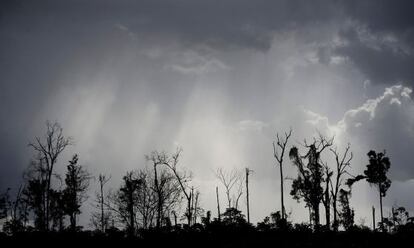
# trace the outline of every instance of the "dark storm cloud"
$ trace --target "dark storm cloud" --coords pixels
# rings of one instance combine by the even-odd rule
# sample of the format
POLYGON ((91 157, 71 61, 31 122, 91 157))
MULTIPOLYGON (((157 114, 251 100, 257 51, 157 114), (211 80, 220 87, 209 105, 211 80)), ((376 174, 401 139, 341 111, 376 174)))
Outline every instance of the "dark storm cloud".
POLYGON ((16 1, 14 6, 9 6, 9 9, 14 9, 12 15, 21 15, 21 20, 28 29, 36 25, 36 20, 42 20, 41 24, 53 29, 58 28, 65 32, 76 30, 94 33, 98 29, 109 29, 113 23, 120 23, 139 35, 152 35, 170 38, 174 37, 187 44, 194 44, 203 43, 214 46, 235 47, 246 47, 265 50, 269 48, 274 32, 280 30, 288 31, 304 25, 321 23, 339 15, 337 5, 329 1, 314 1, 310 3, 306 1, 274 1, 258 0, 253 2, 246 0, 228 0, 224 1, 214 0, 210 1, 192 0, 167 1, 151 0, 89 1, 70 0, 68 1, 16 1))
MULTIPOLYGON (((143 154, 153 149, 163 149, 177 140, 183 142, 187 165, 194 166, 197 178, 209 178, 211 167, 240 165, 240 160, 257 166, 257 181, 266 178, 275 183, 270 145, 273 131, 293 124, 298 140, 309 133, 300 130, 307 120, 293 107, 302 104, 316 111, 319 106, 324 114, 329 110, 341 113, 338 109, 348 109, 360 103, 361 85, 365 77, 375 84, 393 84, 395 80, 403 80, 413 85, 414 73, 410 69, 414 64, 412 3, 405 1, 324 1, 292 0, 276 1, 254 0, 178 0, 174 1, 142 0, 38 0, 34 1, 6 0, 0 3, 0 135, 0 191, 6 187, 16 187, 22 171, 28 164, 31 154, 27 144, 34 136, 43 134, 45 119, 61 121, 67 135, 73 135, 78 144, 74 149, 94 172, 109 171, 117 181, 125 171, 143 165, 143 154), (268 131, 264 137, 256 135, 262 129, 268 131)), ((396 176, 413 175, 412 169, 407 169, 405 164, 400 167, 396 176)), ((390 122, 381 121, 380 132, 396 126, 390 122)), ((389 136, 369 143, 385 143, 389 136)), ((403 132, 398 139, 410 139, 403 132)), ((401 141, 394 141, 396 153, 401 141)), ((367 123, 364 134, 371 129, 367 123)), ((66 163, 63 157, 58 163, 66 163)))
POLYGON ((351 24, 343 28, 339 35, 347 44, 334 49, 334 53, 347 57, 364 73, 372 83, 387 84, 392 84, 396 82, 403 82, 412 86, 414 85, 414 74, 412 67, 414 64, 414 17, 411 10, 414 8, 414 1, 390 1, 381 0, 377 1, 344 1, 343 7, 347 17, 351 24))

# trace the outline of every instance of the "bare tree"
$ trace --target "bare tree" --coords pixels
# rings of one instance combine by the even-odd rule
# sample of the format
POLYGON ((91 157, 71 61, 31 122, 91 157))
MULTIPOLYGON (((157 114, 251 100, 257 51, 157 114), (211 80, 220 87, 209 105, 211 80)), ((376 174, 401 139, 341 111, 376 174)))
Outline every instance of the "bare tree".
POLYGON ((341 156, 337 150, 337 148, 333 149, 331 147, 330 151, 334 154, 335 158, 336 165, 335 172, 335 186, 331 185, 332 206, 333 208, 333 227, 335 231, 337 231, 339 226, 338 213, 337 205, 340 189, 341 189, 344 182, 344 176, 348 173, 347 169, 350 167, 350 163, 353 157, 353 153, 351 152, 350 151, 350 144, 348 144, 342 156, 341 156))
POLYGON ((92 213, 91 218, 91 222, 94 227, 102 232, 106 232, 105 231, 109 226, 110 212, 106 210, 106 199, 104 187, 109 182, 110 178, 104 174, 99 174, 98 178, 99 190, 96 194, 95 199, 95 207, 97 210, 96 212, 92 213))
POLYGON ((217 216, 219 222, 220 221, 221 221, 220 205, 219 196, 219 190, 217 185, 216 187, 216 196, 217 204, 218 218, 217 216))
POLYGON ((276 145, 274 141, 273 144, 273 153, 276 160, 278 164, 280 171, 280 177, 281 203, 281 207, 282 219, 286 219, 286 216, 284 202, 284 185, 283 168, 283 164, 284 156, 286 149, 286 148, 288 141, 292 134, 292 129, 290 129, 289 132, 285 132, 285 134, 283 138, 279 137, 279 135, 277 132, 276 137, 277 138, 276 145))
MULTIPOLYGON (((178 149, 177 152, 170 156, 164 152, 153 151, 149 157, 147 154, 146 159, 152 162, 154 170, 154 190, 156 193, 158 201, 157 206, 157 210, 156 225, 158 229, 161 225, 161 222, 164 218, 164 214, 165 206, 169 209, 180 202, 180 192, 184 193, 187 200, 187 208, 190 207, 187 211, 187 213, 191 212, 191 193, 187 192, 187 184, 191 177, 191 176, 184 173, 182 175, 177 169, 181 149, 178 149), (164 173, 159 180, 159 165, 165 165, 173 173, 172 175, 168 172, 160 168, 160 170, 164 173), (165 180, 160 182, 160 179, 165 180)), ((191 214, 187 217, 190 223, 191 221, 191 214)), ((172 212, 170 211, 166 211, 167 213, 172 212)))
POLYGON ((179 170, 178 165, 181 153, 182 153, 182 149, 178 148, 175 153, 170 156, 164 152, 158 153, 160 152, 154 152, 151 156, 151 160, 155 164, 160 164, 164 165, 170 169, 174 176, 187 202, 187 206, 185 215, 187 220, 187 224, 190 225, 192 224, 193 217, 195 209, 193 205, 194 201, 194 192, 190 186, 188 185, 192 178, 191 174, 183 170, 179 170))
POLYGON ((252 171, 248 168, 244 169, 246 170, 245 180, 247 181, 245 181, 246 187, 246 200, 247 216, 247 220, 249 224, 250 222, 250 208, 249 195, 250 197, 249 192, 249 176, 252 171))
POLYGON ((63 130, 59 123, 55 122, 50 124, 49 120, 46 124, 47 129, 45 137, 41 138, 39 137, 35 137, 35 140, 28 145, 33 148, 40 155, 42 160, 45 165, 46 173, 45 172, 46 177, 45 180, 46 184, 45 203, 45 226, 47 230, 49 230, 50 212, 50 196, 51 182, 55 165, 57 161, 60 154, 64 151, 66 147, 72 144, 72 138, 63 136, 63 130))
POLYGON ((238 203, 241 196, 243 192, 243 177, 239 170, 233 169, 230 172, 226 171, 222 168, 218 168, 216 172, 216 176, 224 186, 228 205, 227 203, 228 208, 233 208, 238 209, 238 203))
POLYGON ((138 190, 138 194, 137 210, 140 216, 141 220, 142 228, 147 229, 152 226, 157 207, 157 198, 154 189, 153 185, 154 181, 152 177, 152 173, 147 169, 143 169, 145 170, 140 170, 138 176, 142 183, 140 189, 138 190))

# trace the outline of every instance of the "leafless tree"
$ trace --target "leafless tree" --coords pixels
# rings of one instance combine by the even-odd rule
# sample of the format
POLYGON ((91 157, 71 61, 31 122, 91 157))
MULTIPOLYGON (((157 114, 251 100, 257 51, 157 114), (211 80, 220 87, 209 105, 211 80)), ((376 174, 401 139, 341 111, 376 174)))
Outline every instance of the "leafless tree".
POLYGON ((218 216, 217 216, 219 223, 221 220, 220 206, 219 195, 219 190, 217 185, 216 188, 216 196, 217 206, 218 216))
POLYGON ((104 188, 105 186, 109 181, 111 177, 109 175, 109 177, 104 174, 99 174, 98 178, 99 190, 96 194, 95 199, 95 207, 97 210, 96 212, 92 213, 91 220, 92 225, 97 229, 103 232, 109 227, 110 211, 105 211, 107 210, 106 203, 105 189, 104 188))
POLYGON ((249 196, 250 198, 249 191, 249 176, 251 172, 254 172, 251 169, 247 168, 245 170, 246 174, 245 175, 246 193, 246 202, 247 216, 247 220, 249 224, 250 222, 250 201, 249 196))
POLYGON ((142 183, 138 193, 137 211, 138 211, 141 221, 142 228, 147 229, 152 226, 157 207, 157 198, 154 189, 153 185, 154 181, 152 177, 152 173, 147 169, 139 170, 138 176, 142 183))
POLYGON ((45 176, 46 174, 45 183, 46 181, 45 204, 45 225, 47 230, 49 230, 50 214, 50 196, 51 182, 53 174, 54 168, 58 159, 59 155, 64 151, 66 147, 72 144, 72 139, 63 135, 63 130, 59 123, 55 122, 50 124, 49 120, 46 124, 47 129, 44 138, 36 137, 35 136, 35 140, 29 144, 40 156, 45 166, 44 168, 46 171, 45 176))
POLYGON ((277 140, 275 144, 275 142, 273 142, 273 153, 276 160, 278 164, 280 171, 280 177, 281 203, 281 207, 282 219, 285 219, 286 217, 284 202, 284 186, 283 167, 284 155, 285 153, 288 141, 292 134, 292 129, 290 129, 289 132, 285 132, 284 137, 280 137, 278 133, 276 135, 277 140))
POLYGON ((224 186, 227 200, 227 207, 229 208, 233 208, 238 209, 238 205, 239 201, 240 198, 243 193, 243 174, 239 171, 235 169, 230 170, 232 171, 227 171, 222 168, 218 168, 216 172, 216 176, 224 186))
MULTIPOLYGON (((177 170, 177 166, 181 150, 177 150, 177 152, 170 156, 164 152, 153 151, 151 154, 146 156, 146 159, 152 163, 154 171, 154 190, 157 196, 157 206, 156 225, 158 229, 161 225, 161 223, 164 218, 164 213, 170 213, 175 205, 179 204, 180 200, 180 193, 184 191, 187 202, 189 198, 191 200, 191 196, 187 192, 185 186, 189 179, 186 175, 181 175, 177 170), (162 165, 167 166, 168 171, 169 169, 173 174, 165 170, 166 168, 158 167, 162 165), (159 179, 159 171, 163 172, 162 173, 159 179), (168 211, 164 210, 171 209, 168 211)), ((191 206, 191 201, 190 202, 188 206, 191 206)))
POLYGON ((336 166, 335 171, 335 180, 334 187, 332 183, 331 184, 331 194, 332 198, 333 216, 333 226, 334 230, 338 230, 339 223, 338 216, 337 204, 340 190, 344 182, 344 177, 347 173, 348 174, 347 170, 350 166, 350 163, 353 157, 353 153, 351 152, 350 151, 350 144, 348 144, 344 151, 343 155, 341 156, 337 150, 337 148, 332 148, 330 149, 333 154, 335 157, 336 166))
POLYGON ((150 160, 155 164, 160 165, 164 165, 170 169, 176 180, 179 186, 181 191, 185 198, 187 202, 187 206, 185 215, 187 220, 187 224, 191 226, 192 222, 194 213, 195 210, 193 206, 194 200, 194 193, 192 189, 189 185, 189 183, 192 179, 192 175, 183 170, 179 170, 178 165, 181 153, 182 153, 182 149, 178 148, 174 154, 169 155, 164 152, 158 152, 156 151, 151 154, 150 160))

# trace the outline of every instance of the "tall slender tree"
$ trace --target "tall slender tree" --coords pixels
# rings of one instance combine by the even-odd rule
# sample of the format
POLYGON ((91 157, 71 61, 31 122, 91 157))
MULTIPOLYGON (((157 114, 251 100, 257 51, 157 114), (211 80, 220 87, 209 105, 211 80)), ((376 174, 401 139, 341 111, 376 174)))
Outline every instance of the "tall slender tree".
POLYGON ((389 157, 387 157, 385 151, 378 153, 372 150, 367 153, 369 160, 369 164, 367 165, 363 175, 359 175, 354 178, 348 179, 347 183, 351 186, 354 183, 360 180, 364 179, 371 185, 375 185, 377 188, 379 193, 380 211, 381 223, 381 227, 384 231, 383 203, 382 200, 386 195, 387 191, 391 185, 391 180, 387 177, 387 173, 390 167, 391 163, 389 157))
POLYGON ((348 144, 344 152, 341 156, 337 150, 337 148, 333 149, 330 149, 333 154, 335 158, 336 165, 335 170, 335 178, 334 187, 331 182, 331 192, 333 212, 333 229, 337 232, 339 224, 338 216, 338 212, 337 205, 339 193, 342 188, 345 179, 344 176, 349 173, 347 170, 350 166, 351 161, 353 157, 353 153, 350 150, 350 144, 348 144))
POLYGON ((281 201, 281 207, 282 219, 286 220, 286 216, 284 202, 284 185, 283 166, 284 156, 286 149, 288 141, 292 134, 292 129, 290 129, 289 132, 285 132, 284 137, 279 137, 279 135, 277 132, 276 137, 277 138, 276 142, 277 143, 273 142, 273 154, 278 164, 278 165, 280 172, 280 181, 281 201))
POLYGON ((96 191, 95 202, 94 206, 95 204, 96 211, 92 213, 91 218, 92 225, 98 230, 102 231, 100 232, 105 232, 105 231, 109 226, 110 212, 105 210, 107 210, 106 204, 105 185, 109 182, 110 178, 104 174, 99 174, 98 178, 98 182, 99 188, 97 193, 96 191))

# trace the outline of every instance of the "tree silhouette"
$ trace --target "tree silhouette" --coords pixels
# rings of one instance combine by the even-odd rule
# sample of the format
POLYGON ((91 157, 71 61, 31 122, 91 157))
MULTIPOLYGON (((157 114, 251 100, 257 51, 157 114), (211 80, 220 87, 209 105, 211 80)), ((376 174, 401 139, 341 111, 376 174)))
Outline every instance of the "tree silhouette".
POLYGON ((329 168, 327 164, 323 164, 323 170, 325 178, 324 179, 325 185, 324 194, 323 192, 322 202, 324 206, 325 210, 326 228, 328 231, 330 228, 330 209, 332 198, 330 193, 331 179, 332 175, 333 177, 333 171, 329 168))
MULTIPOLYGON (((25 198, 29 208, 34 214, 34 224, 36 229, 40 231, 44 231, 48 230, 46 222, 46 205, 48 204, 46 199, 46 195, 49 195, 51 190, 47 190, 48 171, 42 155, 38 153, 38 156, 32 159, 28 170, 24 173, 24 178, 26 181, 26 186, 23 191, 24 198, 25 198)), ((50 202, 50 196, 49 199, 50 202)))
POLYGON ((284 156, 288 141, 292 134, 292 129, 290 129, 289 132, 285 132, 285 136, 282 138, 280 138, 278 132, 276 135, 277 140, 275 145, 275 142, 273 142, 273 153, 276 160, 278 164, 280 171, 280 179, 281 203, 281 207, 282 219, 285 219, 286 217, 284 202, 284 183, 283 170, 283 166, 284 156))
POLYGON ((105 192, 104 188, 107 183, 108 183, 110 179, 111 178, 103 174, 99 174, 98 179, 99 186, 99 190, 96 194, 95 198, 95 207, 98 211, 93 212, 91 216, 91 222, 94 227, 104 233, 107 228, 109 227, 110 211, 106 211, 107 207, 105 192))
POLYGON ((116 200, 118 212, 122 218, 126 226, 127 233, 131 236, 135 235, 136 227, 136 209, 135 207, 138 201, 138 191, 142 183, 142 182, 137 176, 136 172, 131 171, 126 174, 123 178, 123 184, 120 188, 116 196, 116 200))
POLYGON ((50 212, 50 190, 52 186, 52 180, 54 168, 58 159, 59 155, 64 151, 66 147, 72 144, 72 141, 70 137, 65 137, 63 134, 63 130, 59 123, 55 122, 51 123, 47 120, 46 127, 46 133, 43 139, 36 137, 34 141, 28 144, 38 153, 39 158, 42 162, 44 171, 45 178, 41 179, 46 182, 44 194, 45 199, 45 204, 44 223, 46 230, 49 230, 50 212))
POLYGON ((289 156, 293 163, 298 168, 298 174, 297 178, 293 180, 291 194, 295 200, 303 199, 311 211, 311 215, 315 225, 315 228, 319 228, 320 219, 319 212, 319 205, 321 202, 324 195, 321 183, 323 183, 323 167, 320 160, 321 153, 333 144, 333 138, 329 140, 319 134, 319 138, 314 140, 313 144, 307 145, 305 140, 305 146, 308 150, 304 156, 300 155, 297 147, 292 147, 289 152, 289 156), (307 163, 303 161, 307 159, 307 163))
POLYGON ((347 170, 350 166, 350 163, 353 157, 353 153, 351 152, 350 151, 350 144, 348 144, 342 156, 341 156, 337 150, 337 148, 333 149, 331 147, 331 151, 334 155, 336 164, 335 171, 335 182, 334 187, 332 183, 331 184, 331 194, 332 198, 333 216, 333 227, 337 232, 339 223, 337 215, 338 215, 337 204, 339 193, 344 182, 344 175, 348 174, 347 170))
POLYGON ((339 216, 339 223, 343 226, 345 230, 350 230, 354 225, 354 210, 350 208, 349 201, 349 199, 351 192, 343 189, 340 189, 339 193, 339 197, 338 199, 340 207, 339 216))
POLYGON ((83 167, 83 166, 78 164, 79 157, 76 153, 69 162, 67 169, 65 180, 65 189, 63 190, 64 212, 69 216, 70 222, 70 230, 75 231, 77 227, 77 216, 81 213, 80 209, 81 205, 87 198, 86 192, 89 186, 90 175, 83 167))
POLYGON ((387 191, 391 185, 391 180, 387 177, 387 173, 391 165, 389 157, 385 156, 385 151, 378 153, 372 150, 367 153, 369 160, 369 164, 365 167, 368 169, 364 170, 364 175, 359 175, 354 178, 349 179, 347 183, 351 186, 354 183, 360 180, 364 179, 371 185, 376 185, 379 193, 380 208, 381 222, 382 225, 384 221, 383 213, 382 198, 386 196, 387 191))
POLYGON ((216 176, 223 185, 224 186, 227 200, 227 208, 233 208, 238 209, 238 206, 239 200, 243 192, 243 182, 242 173, 236 169, 232 169, 231 171, 227 171, 222 168, 218 168, 216 172, 216 176), (236 186, 238 188, 233 188, 236 186))
MULTIPOLYGON (((146 160, 151 162, 153 166, 154 175, 154 186, 153 188, 156 194, 157 204, 156 227, 160 228, 164 219, 165 221, 165 214, 169 214, 172 210, 172 208, 180 202, 181 198, 181 193, 185 191, 185 196, 187 200, 187 214, 191 209, 191 195, 187 191, 186 183, 189 179, 188 175, 178 173, 177 168, 176 169, 181 150, 177 150, 177 152, 170 157, 167 153, 163 152, 154 151, 149 155, 146 156, 146 160), (167 168, 159 167, 163 165, 167 168)), ((191 221, 191 215, 187 215, 187 220, 191 221)))
POLYGON ((245 218, 243 214, 242 214, 240 210, 230 207, 232 208, 227 208, 226 211, 222 214, 223 218, 223 222, 225 225, 234 226, 239 226, 243 225, 247 223, 245 218))
POLYGON ((26 224, 28 220, 28 206, 23 194, 24 189, 24 185, 20 185, 13 199, 10 195, 10 188, 8 188, 6 192, 0 196, 0 220, 5 219, 3 230, 10 235, 25 231, 26 227, 26 224))
POLYGON ((187 220, 187 223, 190 227, 194 221, 194 217, 197 218, 196 209, 193 204, 196 204, 196 201, 193 188, 190 188, 189 183, 191 181, 192 177, 190 173, 186 173, 186 171, 179 171, 178 166, 179 161, 182 149, 178 149, 175 153, 169 156, 164 153, 157 156, 159 165, 160 163, 168 167, 172 172, 177 182, 180 187, 182 193, 187 201, 187 207, 186 211, 185 216, 187 220))

